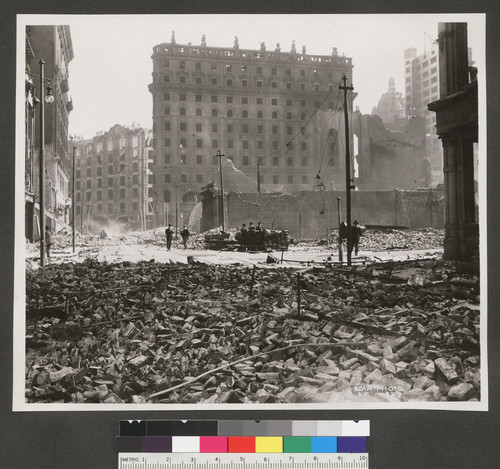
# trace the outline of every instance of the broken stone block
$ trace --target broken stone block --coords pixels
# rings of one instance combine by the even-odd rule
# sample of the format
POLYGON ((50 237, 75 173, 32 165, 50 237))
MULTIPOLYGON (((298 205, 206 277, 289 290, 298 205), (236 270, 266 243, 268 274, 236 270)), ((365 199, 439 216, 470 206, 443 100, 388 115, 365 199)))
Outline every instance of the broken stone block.
POLYGON ((110 393, 107 398, 102 402, 107 403, 124 403, 125 401, 120 398, 120 397, 113 393, 110 393))
POLYGON ((109 391, 106 385, 104 384, 103 384, 96 387, 97 395, 101 401, 105 399, 107 396, 109 392, 109 391))
POLYGON ((347 360, 346 360, 342 363, 341 364, 344 369, 348 369, 352 368, 354 364, 358 362, 358 358, 356 357, 355 357, 347 360))
POLYGON ((367 353, 368 353, 375 356, 383 356, 384 350, 380 347, 378 345, 372 344, 367 347, 367 353))
POLYGON ((389 344, 385 344, 383 348, 383 358, 389 360, 393 361, 394 357, 393 349, 392 348, 389 344))
POLYGON ((457 385, 452 387, 449 391, 447 395, 449 400, 462 401, 466 400, 471 397, 474 392, 474 386, 469 383, 461 383, 457 385))
POLYGON ((351 386, 349 382, 346 379, 342 378, 338 378, 336 382, 336 387, 338 391, 349 390, 351 390, 351 386))
POLYGON ((426 375, 427 376, 431 379, 434 379, 435 375, 435 366, 434 362, 431 362, 425 367, 424 371, 426 375))
POLYGON ((364 363, 374 362, 378 362, 378 358, 365 352, 357 350, 347 350, 347 354, 352 357, 356 358, 364 363))
POLYGON ((145 364, 147 361, 148 359, 149 358, 143 355, 140 355, 132 359, 128 362, 129 364, 134 366, 138 368, 145 364))
POLYGON ((415 347, 414 347, 413 343, 409 343, 404 346, 398 350, 398 354, 400 358, 406 361, 412 361, 416 359, 420 356, 420 354, 419 350, 415 347))
POLYGON ((382 373, 380 369, 376 369, 371 372, 364 378, 364 382, 370 384, 376 381, 382 377, 382 373))
POLYGON ((448 361, 444 358, 440 358, 434 361, 436 369, 444 378, 448 384, 453 385, 460 379, 456 372, 454 367, 448 363, 448 361))
POLYGON ((379 363, 380 365, 380 370, 383 375, 389 374, 395 374, 397 371, 396 366, 390 361, 386 359, 381 359, 379 363))
POLYGON ((410 342, 408 338, 404 337, 398 337, 400 338, 396 339, 392 345, 392 349, 395 353, 396 352, 406 345, 410 342))
POLYGON ((463 372, 464 371, 463 368, 462 360, 458 356, 454 356, 456 357, 452 357, 449 361, 449 364, 454 367, 457 373, 457 374, 461 375, 463 372))
POLYGON ((360 367, 359 369, 354 370, 351 376, 350 385, 352 386, 356 386, 360 385, 363 379, 364 375, 363 371, 360 367))
POLYGON ((345 326, 340 326, 335 332, 333 335, 335 338, 344 339, 349 339, 353 338, 356 334, 355 330, 349 327, 345 326))
POLYGON ((420 376, 414 380, 414 388, 417 388, 425 390, 430 387, 434 385, 434 381, 430 379, 426 376, 420 376))
POLYGON ((433 399, 430 400, 437 401, 441 398, 441 392, 439 386, 435 385, 433 385, 429 387, 424 391, 433 399))

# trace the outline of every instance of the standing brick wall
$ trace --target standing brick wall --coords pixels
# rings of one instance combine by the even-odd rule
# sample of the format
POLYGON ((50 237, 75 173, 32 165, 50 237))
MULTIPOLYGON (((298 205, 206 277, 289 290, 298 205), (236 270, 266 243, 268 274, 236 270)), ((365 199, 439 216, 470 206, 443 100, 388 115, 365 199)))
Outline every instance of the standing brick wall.
MULTIPOLYGON (((307 191, 294 194, 271 193, 249 194, 230 192, 226 198, 227 214, 227 227, 238 228, 244 223, 261 221, 266 229, 284 229, 289 231, 291 237, 306 239, 326 237, 331 231, 338 229, 337 197, 341 197, 342 220, 345 221, 345 194, 340 191, 307 191)), ((431 196, 429 191, 354 191, 351 197, 352 207, 351 211, 352 221, 356 220, 365 225, 404 225, 410 228, 434 227, 443 228, 443 195, 435 190, 431 196)))

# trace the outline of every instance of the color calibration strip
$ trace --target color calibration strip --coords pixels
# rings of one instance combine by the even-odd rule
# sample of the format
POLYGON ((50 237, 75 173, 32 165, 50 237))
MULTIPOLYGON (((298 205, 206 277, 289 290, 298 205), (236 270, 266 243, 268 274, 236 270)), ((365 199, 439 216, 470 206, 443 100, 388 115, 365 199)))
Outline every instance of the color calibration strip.
POLYGON ((370 433, 369 421, 175 421, 120 421, 120 435, 117 442, 117 452, 122 453, 238 453, 366 453, 366 438, 370 433))

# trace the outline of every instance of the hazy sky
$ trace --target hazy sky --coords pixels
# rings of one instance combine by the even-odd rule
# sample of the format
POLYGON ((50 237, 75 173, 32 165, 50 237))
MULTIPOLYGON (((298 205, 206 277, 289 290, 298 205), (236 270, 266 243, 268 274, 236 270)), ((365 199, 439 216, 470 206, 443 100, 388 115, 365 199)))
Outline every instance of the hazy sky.
POLYGON ((70 133, 90 138, 100 130, 107 130, 116 123, 130 125, 133 121, 151 129, 152 115, 152 100, 147 85, 151 83, 152 63, 151 56, 153 46, 169 41, 174 30, 177 43, 199 45, 204 32, 208 46, 232 47, 236 35, 241 49, 260 49, 260 42, 265 42, 267 50, 273 50, 279 42, 282 51, 289 51, 294 39, 298 53, 305 44, 308 54, 330 55, 334 46, 342 54, 353 59, 353 87, 358 96, 355 101, 363 113, 370 113, 382 94, 387 91, 389 77, 394 77, 397 91, 404 92, 404 49, 415 46, 418 54, 431 47, 432 40, 437 38, 438 23, 445 21, 469 21, 469 42, 479 69, 484 69, 484 15, 385 15, 255 15, 155 15, 35 16, 25 17, 26 24, 70 24, 75 59, 69 65, 70 90, 74 103, 74 109, 70 116, 70 133))

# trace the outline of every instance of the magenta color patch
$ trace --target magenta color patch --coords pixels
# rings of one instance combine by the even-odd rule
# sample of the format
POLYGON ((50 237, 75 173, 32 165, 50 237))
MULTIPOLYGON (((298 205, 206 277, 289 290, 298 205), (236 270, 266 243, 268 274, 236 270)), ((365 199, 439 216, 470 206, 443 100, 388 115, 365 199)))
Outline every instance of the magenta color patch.
POLYGON ((200 453, 227 453, 227 437, 211 436, 201 436, 200 439, 200 453))

